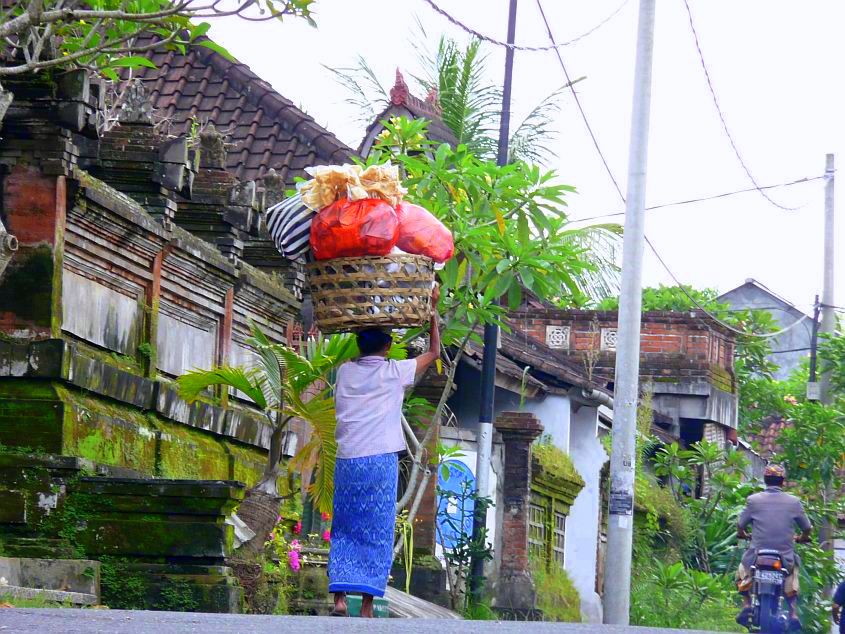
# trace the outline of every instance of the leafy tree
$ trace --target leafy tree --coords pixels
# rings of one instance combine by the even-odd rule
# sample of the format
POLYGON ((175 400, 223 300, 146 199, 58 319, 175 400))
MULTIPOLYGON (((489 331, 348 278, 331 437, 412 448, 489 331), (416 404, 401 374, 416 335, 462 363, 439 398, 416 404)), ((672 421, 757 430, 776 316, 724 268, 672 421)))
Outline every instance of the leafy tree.
MULTIPOLYGON (((488 80, 487 57, 483 52, 480 40, 472 40, 464 47, 451 38, 440 36, 435 54, 427 53, 424 45, 419 47, 423 52, 419 59, 421 72, 415 77, 417 90, 424 95, 436 90, 442 111, 442 120, 455 136, 458 143, 466 146, 468 151, 480 159, 494 159, 497 151, 498 133, 501 115, 502 93, 500 86, 488 80)), ((509 141, 510 160, 520 160, 532 163, 544 163, 554 156, 553 142, 557 139, 555 124, 560 108, 561 88, 544 98, 514 129, 509 141)), ((371 65, 360 56, 353 67, 330 69, 349 94, 347 102, 359 111, 359 121, 370 124, 390 104, 389 91, 379 80, 371 65)), ((423 40, 428 38, 423 29, 423 40)))
POLYGON ((441 310, 450 316, 450 333, 466 332, 469 325, 496 322, 504 326, 505 307, 515 309, 522 303, 524 290, 560 306, 580 306, 614 285, 619 275, 616 266, 590 249, 598 241, 617 239, 621 232, 619 225, 609 224, 570 229, 566 210, 566 195, 575 191, 574 187, 557 183, 555 173, 518 160, 503 167, 480 158, 463 145, 453 149, 444 144, 437 146, 426 139, 427 121, 400 118, 385 123, 385 132, 368 159, 369 164, 390 160, 399 163, 404 174, 408 200, 421 204, 449 227, 455 239, 456 255, 439 274, 442 291, 441 310))
MULTIPOLYGON (((399 165, 407 191, 406 199, 426 207, 453 231, 456 249, 454 258, 439 272, 441 291, 439 310, 446 322, 443 334, 446 381, 432 420, 439 421, 454 384, 455 373, 467 342, 486 324, 496 323, 507 329, 507 308, 520 305, 525 288, 541 299, 564 307, 586 303, 592 275, 602 274, 614 279, 618 271, 593 255, 588 246, 590 235, 619 236, 619 226, 611 225, 570 231, 565 214, 566 196, 574 187, 554 183, 554 174, 519 161, 503 167, 475 155, 463 144, 454 149, 445 144, 436 146, 426 139, 428 121, 400 119, 385 122, 386 128, 367 160, 372 165, 391 160, 399 165)), ((436 458, 427 452, 437 426, 432 423, 414 451, 408 487, 398 505, 397 512, 409 508, 408 521, 414 522, 425 488, 435 470, 436 458)))
POLYGON ((207 22, 193 22, 218 17, 237 16, 252 20, 281 20, 288 17, 303 18, 313 23, 311 10, 314 0, 238 0, 225 4, 212 0, 135 0, 128 2, 117 0, 27 0, 4 3, 0 13, 0 36, 7 51, 7 62, 0 67, 0 78, 53 68, 84 68, 101 73, 116 81, 119 69, 153 65, 144 55, 152 46, 138 44, 139 36, 149 33, 159 36, 162 41, 154 46, 169 46, 183 52, 188 44, 194 43, 228 55, 223 47, 203 38, 211 25, 207 22))

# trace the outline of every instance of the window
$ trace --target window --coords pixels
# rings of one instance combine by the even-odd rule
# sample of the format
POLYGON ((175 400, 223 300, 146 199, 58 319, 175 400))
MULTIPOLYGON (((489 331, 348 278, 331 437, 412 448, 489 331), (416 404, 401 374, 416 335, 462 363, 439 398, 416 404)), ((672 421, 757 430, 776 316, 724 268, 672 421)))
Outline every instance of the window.
POLYGON ((529 534, 528 539, 529 555, 544 559, 546 552, 546 526, 545 521, 546 509, 538 504, 531 503, 529 509, 529 534))
POLYGON ((553 560, 560 568, 564 568, 565 538, 565 527, 566 515, 555 511, 554 516, 554 521, 552 541, 552 548, 553 560))

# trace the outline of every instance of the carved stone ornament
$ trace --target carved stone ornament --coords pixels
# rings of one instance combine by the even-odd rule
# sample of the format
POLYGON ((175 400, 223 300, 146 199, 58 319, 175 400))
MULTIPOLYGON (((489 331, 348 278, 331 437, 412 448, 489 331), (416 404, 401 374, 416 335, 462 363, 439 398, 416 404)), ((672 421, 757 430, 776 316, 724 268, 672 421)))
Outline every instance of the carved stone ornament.
POLYGON ((570 334, 571 330, 569 326, 550 325, 546 325, 546 344, 549 348, 556 349, 568 349, 570 344, 570 334))
POLYGON ((601 330, 600 351, 616 351, 617 347, 618 332, 616 328, 602 328, 601 330))
POLYGON ((201 150, 201 159, 203 167, 223 169, 225 167, 227 154, 225 138, 224 134, 215 127, 213 123, 209 122, 199 133, 199 137, 201 150))
POLYGON ((152 120, 153 108, 147 94, 146 89, 140 79, 134 79, 127 84, 122 95, 120 109, 118 115, 118 121, 121 123, 136 123, 152 125, 152 120))

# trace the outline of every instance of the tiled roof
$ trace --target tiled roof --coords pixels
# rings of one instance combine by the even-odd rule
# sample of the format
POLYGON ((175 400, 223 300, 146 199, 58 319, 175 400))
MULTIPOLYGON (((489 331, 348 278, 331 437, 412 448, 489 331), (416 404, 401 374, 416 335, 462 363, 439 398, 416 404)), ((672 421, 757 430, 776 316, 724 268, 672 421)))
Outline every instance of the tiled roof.
POLYGON ((250 70, 246 65, 228 60, 216 52, 202 46, 190 46, 184 54, 157 48, 147 55, 158 68, 141 68, 134 73, 146 83, 153 105, 161 116, 170 121, 172 134, 180 134, 188 131, 194 116, 201 124, 211 120, 218 129, 228 133, 228 141, 232 144, 227 157, 227 168, 241 180, 252 180, 263 177, 270 168, 274 169, 291 185, 295 176, 304 176, 304 168, 316 164, 346 163, 354 155, 354 151, 317 123, 250 70))
POLYGON ((753 446, 764 459, 769 460, 781 451, 780 436, 784 429, 792 426, 792 422, 778 416, 772 416, 764 419, 760 422, 760 431, 749 438, 753 446))

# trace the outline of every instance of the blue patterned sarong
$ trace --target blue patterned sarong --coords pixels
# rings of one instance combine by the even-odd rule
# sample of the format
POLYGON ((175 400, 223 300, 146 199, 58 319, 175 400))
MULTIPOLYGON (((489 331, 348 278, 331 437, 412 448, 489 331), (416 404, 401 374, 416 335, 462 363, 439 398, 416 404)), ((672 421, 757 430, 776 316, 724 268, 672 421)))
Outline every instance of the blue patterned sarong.
POLYGON ((398 454, 389 453, 350 459, 337 459, 335 470, 334 512, 332 523, 328 571, 330 592, 367 593, 380 598, 384 595, 392 563, 395 526, 398 473, 398 454))

